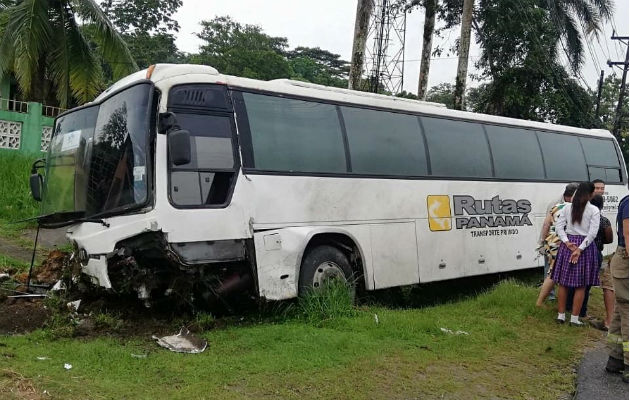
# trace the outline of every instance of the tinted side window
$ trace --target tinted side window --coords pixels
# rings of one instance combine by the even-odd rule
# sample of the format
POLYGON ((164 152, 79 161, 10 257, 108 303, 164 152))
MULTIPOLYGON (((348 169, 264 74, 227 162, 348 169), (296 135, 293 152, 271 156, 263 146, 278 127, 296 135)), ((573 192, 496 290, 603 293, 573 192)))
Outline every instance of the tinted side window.
POLYGON ((263 170, 311 172, 347 172, 341 127, 335 106, 326 104, 247 93, 243 93, 250 127, 255 168, 263 170))
POLYGON ((610 167, 619 167, 619 162, 616 150, 612 140, 607 140, 581 137, 580 139, 586 156, 586 160, 589 165, 605 166, 610 167))
POLYGON ((341 107, 347 133, 353 173, 415 176, 426 175, 427 171, 425 148, 417 117, 409 115, 347 107, 341 107))
POLYGON ((177 122, 181 128, 189 131, 191 138, 191 161, 189 164, 181 165, 175 168, 224 169, 230 169, 234 167, 234 160, 232 146, 232 132, 229 117, 193 114, 177 113, 177 122))
POLYGON ((426 117, 421 117, 427 140, 430 155, 432 174, 438 176, 465 177, 492 177, 492 171, 488 146, 483 130, 480 124, 426 117))
POLYGON ((538 135, 542 149, 548 179, 568 181, 585 181, 588 179, 585 160, 577 137, 567 135, 544 132, 538 132, 538 135))
POLYGON ((542 157, 535 132, 522 129, 488 125, 487 124, 486 129, 491 147, 495 170, 495 176, 499 178, 516 179, 545 179, 542 157))

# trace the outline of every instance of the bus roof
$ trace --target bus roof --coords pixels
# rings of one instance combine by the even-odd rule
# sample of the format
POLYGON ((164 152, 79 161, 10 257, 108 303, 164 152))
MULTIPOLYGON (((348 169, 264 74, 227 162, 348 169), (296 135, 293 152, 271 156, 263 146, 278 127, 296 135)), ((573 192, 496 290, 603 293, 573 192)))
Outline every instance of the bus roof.
POLYGON ((589 135, 601 137, 612 137, 609 131, 600 129, 588 129, 506 117, 448 109, 442 104, 333 87, 329 87, 306 82, 287 79, 280 79, 265 81, 220 74, 216 69, 210 66, 186 64, 156 64, 152 70, 148 69, 142 70, 128 76, 115 83, 94 100, 98 101, 115 91, 136 81, 150 78, 155 83, 161 82, 169 86, 179 84, 195 82, 202 83, 220 83, 235 87, 260 91, 284 94, 380 108, 439 116, 455 119, 459 119, 534 129, 549 130, 589 135))

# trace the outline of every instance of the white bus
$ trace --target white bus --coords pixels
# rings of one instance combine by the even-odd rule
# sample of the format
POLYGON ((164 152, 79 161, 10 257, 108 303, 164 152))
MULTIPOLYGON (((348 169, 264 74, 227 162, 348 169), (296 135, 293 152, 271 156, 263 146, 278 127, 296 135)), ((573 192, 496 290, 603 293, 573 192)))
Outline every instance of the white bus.
POLYGON ((359 277, 357 282, 369 290, 530 268, 543 265, 534 252, 547 205, 560 197, 567 182, 604 179, 606 183, 605 214, 613 222, 618 201, 627 191, 627 176, 621 149, 608 131, 583 129, 451 110, 436 104, 285 80, 261 81, 223 75, 210 66, 160 64, 126 77, 101 94, 95 101, 57 117, 42 179, 37 173, 30 178, 35 197, 43 197, 40 224, 45 227, 68 226, 67 238, 74 243, 83 272, 99 285, 121 291, 135 291, 142 300, 167 294, 221 296, 248 291, 268 301, 292 298, 334 276, 359 277))

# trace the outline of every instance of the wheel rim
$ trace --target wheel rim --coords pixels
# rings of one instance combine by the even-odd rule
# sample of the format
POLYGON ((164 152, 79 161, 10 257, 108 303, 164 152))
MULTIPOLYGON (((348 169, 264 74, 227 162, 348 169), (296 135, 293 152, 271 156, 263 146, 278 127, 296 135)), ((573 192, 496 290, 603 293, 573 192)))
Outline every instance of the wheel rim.
POLYGON ((340 279, 345 282, 345 276, 343 271, 339 265, 331 261, 327 261, 320 264, 315 270, 313 278, 312 286, 315 288, 319 288, 323 286, 325 282, 329 281, 333 279, 340 279))

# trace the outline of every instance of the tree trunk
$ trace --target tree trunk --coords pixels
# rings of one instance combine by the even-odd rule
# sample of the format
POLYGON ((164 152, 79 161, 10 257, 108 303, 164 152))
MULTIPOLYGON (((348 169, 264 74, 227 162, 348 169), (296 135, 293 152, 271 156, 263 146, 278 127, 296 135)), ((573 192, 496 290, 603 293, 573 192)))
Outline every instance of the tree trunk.
POLYGON ((474 0, 464 0, 463 9, 461 31, 459 47, 459 57, 458 66, 455 89, 454 108, 458 110, 464 110, 464 98, 468 68, 468 60, 470 43, 473 5, 474 0))
POLYGON ((425 7, 425 15, 421 61, 420 68, 418 90, 418 97, 423 100, 426 98, 428 79, 430 68, 430 60, 432 48, 432 41, 435 23, 437 4, 437 0, 426 0, 425 7))
POLYGON ((361 78, 363 67, 365 51, 365 47, 368 33, 370 18, 374 5, 374 0, 358 0, 355 24, 351 63, 349 75, 348 88, 358 90, 360 87, 361 78))

